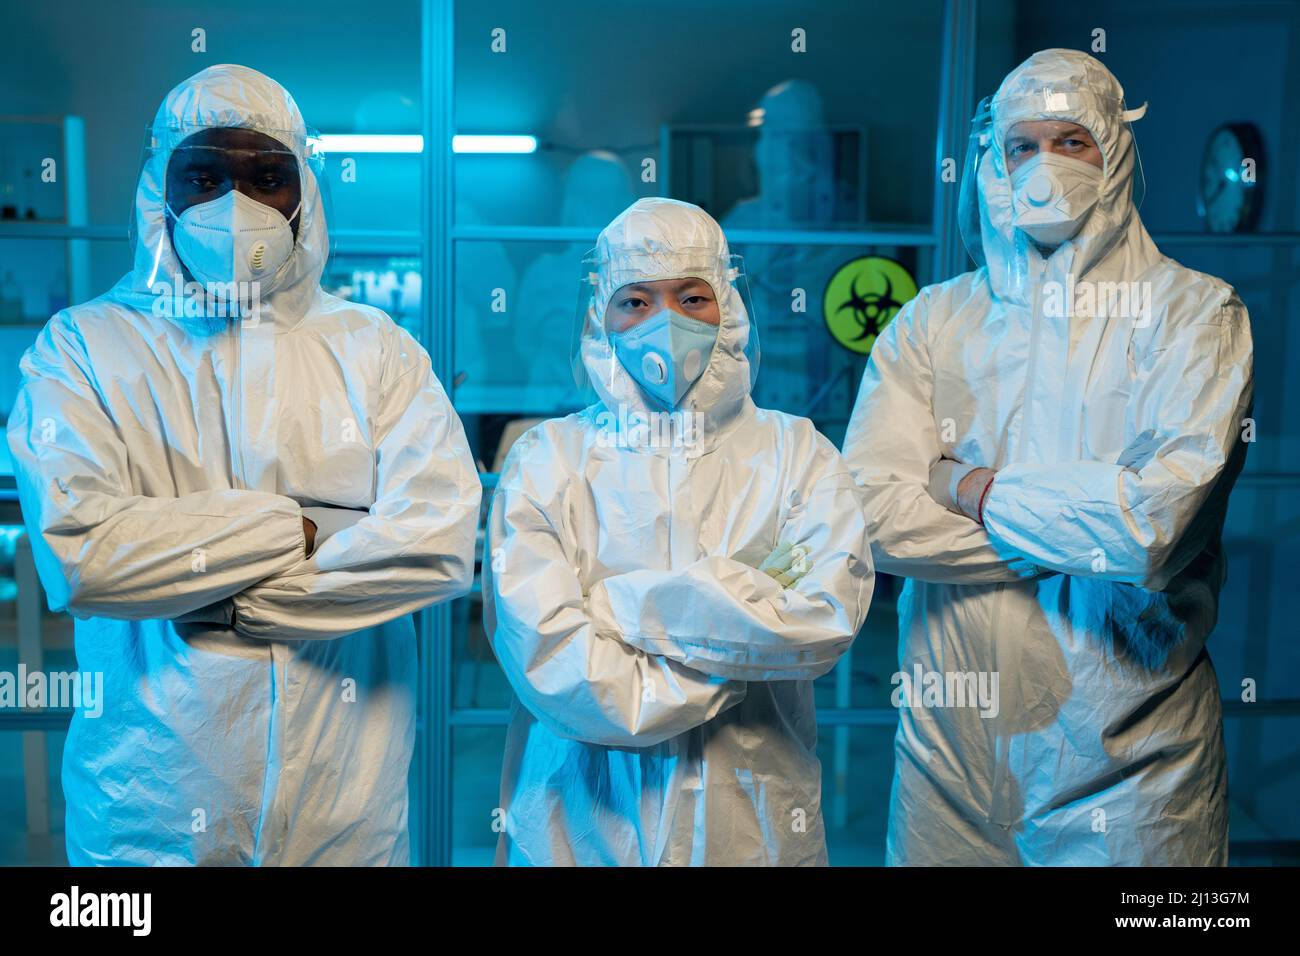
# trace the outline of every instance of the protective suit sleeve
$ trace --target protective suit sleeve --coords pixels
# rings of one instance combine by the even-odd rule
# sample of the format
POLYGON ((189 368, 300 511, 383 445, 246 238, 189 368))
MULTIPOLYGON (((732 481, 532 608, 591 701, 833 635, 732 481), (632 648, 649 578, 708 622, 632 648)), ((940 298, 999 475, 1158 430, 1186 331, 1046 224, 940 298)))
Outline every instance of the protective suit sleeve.
POLYGON ((472 584, 474 548, 482 491, 461 423, 433 372, 427 354, 403 331, 405 339, 397 348, 407 356, 406 366, 384 389, 376 416, 376 499, 368 514, 353 523, 342 521, 308 559, 241 592, 234 597, 236 630, 248 637, 283 639, 328 639, 377 625, 467 592, 472 584))
POLYGON ((484 560, 484 624, 495 653, 520 702, 543 724, 559 736, 612 747, 646 747, 668 740, 706 722, 745 698, 745 684, 706 676, 673 661, 637 650, 612 633, 599 633, 592 624, 580 583, 550 517, 528 493, 508 481, 510 466, 496 493, 489 520, 490 560, 484 560))
POLYGON ((930 494, 930 471, 943 455, 933 414, 933 374, 920 324, 928 297, 925 291, 908 303, 874 343, 842 449, 846 465, 862 489, 865 500, 867 526, 877 569, 899 576, 937 583, 975 584, 1014 581, 1024 576, 1010 563, 1019 556, 994 542, 977 522, 949 510, 930 494))
POLYGON ((819 437, 812 469, 788 497, 793 500, 779 533, 780 540, 809 549, 809 572, 787 588, 756 568, 726 556, 710 556, 675 571, 640 570, 604 578, 591 589, 590 609, 597 632, 617 635, 630 646, 674 660, 710 675, 745 681, 812 680, 828 672, 850 645, 866 616, 875 582, 860 493, 830 443, 819 437))
POLYGON ((131 494, 128 452, 93 383, 95 378, 77 330, 65 312, 50 321, 21 361, 22 383, 6 430, 23 510, 38 570, 51 609, 76 616, 137 620, 174 618, 220 602, 252 583, 294 566, 304 555, 305 541, 299 504, 281 495, 245 490, 213 490, 168 499, 131 494))
POLYGON ((1206 501, 1227 470, 1230 474, 1221 493, 1225 494, 1244 460, 1246 446, 1240 437, 1253 395, 1252 343, 1245 308, 1234 298, 1205 320, 1181 328, 1166 347, 1153 350, 1144 363, 1126 407, 1127 433, 1133 436, 1118 462, 1078 461, 1047 465, 1013 464, 999 471, 985 502, 984 519, 990 534, 1027 555, 1034 563, 1065 574, 1105 578, 1160 591, 1203 547, 1216 522, 1198 519, 1206 501))

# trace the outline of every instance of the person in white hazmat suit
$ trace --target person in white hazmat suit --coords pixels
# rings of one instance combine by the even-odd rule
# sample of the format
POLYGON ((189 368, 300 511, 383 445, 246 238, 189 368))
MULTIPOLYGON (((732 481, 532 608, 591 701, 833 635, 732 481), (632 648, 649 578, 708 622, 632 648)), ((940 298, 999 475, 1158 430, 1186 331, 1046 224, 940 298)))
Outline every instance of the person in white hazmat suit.
POLYGON ((491 583, 486 622, 495 652, 517 696, 507 737, 501 793, 505 819, 497 862, 524 865, 813 865, 826 863, 812 680, 830 670, 854 638, 867 613, 873 581, 861 496, 834 448, 807 420, 755 407, 749 396, 758 359, 757 332, 743 298, 743 277, 718 224, 700 208, 670 199, 646 197, 622 212, 600 235, 582 296, 578 359, 601 399, 584 411, 537 425, 514 445, 501 476, 490 515, 491 583))
POLYGON ((878 567, 908 579, 899 601, 901 674, 997 675, 999 699, 985 712, 913 686, 901 709, 887 846, 888 863, 901 865, 1216 865, 1226 861, 1227 793, 1219 689, 1204 643, 1215 622, 1226 565, 1220 540, 1229 492, 1244 461, 1243 429, 1252 397, 1252 346, 1246 311, 1231 287, 1162 256, 1141 224, 1133 197, 1136 152, 1129 123, 1146 109, 1126 110, 1120 84, 1100 62, 1078 51, 1037 52, 1007 76, 992 101, 989 126, 978 131, 978 236, 971 248, 982 268, 920 291, 875 344, 844 445, 846 460, 863 488, 878 567))
POLYGON ((68 733, 63 766, 68 857, 72 864, 402 864, 408 862, 407 777, 414 739, 417 660, 411 611, 464 593, 470 587, 480 488, 462 428, 421 347, 379 310, 334 298, 319 287, 328 245, 326 218, 300 112, 284 88, 252 69, 222 64, 205 69, 170 91, 157 114, 136 195, 134 268, 106 295, 55 314, 22 361, 23 382, 8 429, 25 519, 50 607, 74 615, 79 668, 104 674, 104 711, 97 719, 78 711, 68 733), (256 281, 258 296, 222 298, 222 283, 256 281), (182 305, 170 289, 193 279, 182 305))

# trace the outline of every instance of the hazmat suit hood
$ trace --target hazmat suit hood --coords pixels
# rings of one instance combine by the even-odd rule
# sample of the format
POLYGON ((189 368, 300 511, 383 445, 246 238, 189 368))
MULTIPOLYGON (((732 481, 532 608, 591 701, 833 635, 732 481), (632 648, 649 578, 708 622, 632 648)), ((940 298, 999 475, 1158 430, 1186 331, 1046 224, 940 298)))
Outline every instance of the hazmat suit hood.
POLYGON ((688 455, 709 450, 736 422, 753 411, 750 390, 757 363, 757 337, 748 311, 734 280, 738 278, 725 236, 718 222, 697 206, 672 199, 651 197, 639 199, 610 223, 599 235, 595 251, 596 272, 588 279, 595 285, 581 326, 580 355, 583 367, 617 429, 629 418, 659 412, 618 360, 604 322, 605 312, 616 291, 629 283, 695 277, 708 281, 718 301, 720 320, 717 339, 706 368, 673 411, 694 413, 698 440, 687 443, 688 455))
POLYGON ((982 246, 993 290, 999 298, 1023 305, 1028 302, 1030 261, 1043 259, 1033 242, 1013 225, 1012 187, 1005 160, 1005 140, 1011 127, 1022 121, 1058 120, 1077 123, 1092 134, 1104 158, 1099 198, 1074 237, 1058 246, 1050 256, 1052 273, 1072 273, 1076 280, 1087 278, 1100 281, 1115 275, 1136 278, 1161 257, 1143 226, 1133 199, 1134 175, 1140 168, 1129 123, 1145 114, 1145 107, 1127 110, 1121 85, 1109 70, 1092 56, 1076 50, 1050 49, 1035 53, 1005 77, 992 101, 992 144, 980 163, 978 178, 982 246))
POLYGON ((135 197, 133 267, 110 294, 120 302, 141 309, 153 308, 159 283, 171 284, 181 272, 181 262, 168 237, 165 219, 165 184, 168 163, 173 153, 190 135, 212 127, 230 127, 254 130, 271 137, 292 151, 298 160, 302 204, 294 249, 274 277, 262 283, 261 321, 273 321, 277 327, 291 328, 301 320, 317 293, 328 254, 327 225, 319 181, 308 160, 308 131, 294 98, 275 80, 242 65, 222 64, 208 67, 177 85, 166 96, 154 117, 146 158, 140 174, 135 197))

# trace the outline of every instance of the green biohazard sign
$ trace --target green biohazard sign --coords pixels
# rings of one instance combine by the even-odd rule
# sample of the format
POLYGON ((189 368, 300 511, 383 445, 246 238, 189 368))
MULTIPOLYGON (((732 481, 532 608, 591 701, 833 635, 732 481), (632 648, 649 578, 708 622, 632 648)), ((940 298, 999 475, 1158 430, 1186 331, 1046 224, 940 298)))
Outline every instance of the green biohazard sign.
POLYGON ((877 337, 895 317, 904 304, 917 294, 918 289, 914 278, 903 265, 891 259, 875 256, 865 256, 854 259, 840 267, 828 282, 823 299, 823 312, 828 329, 837 342, 850 350, 864 354, 869 353, 877 337))

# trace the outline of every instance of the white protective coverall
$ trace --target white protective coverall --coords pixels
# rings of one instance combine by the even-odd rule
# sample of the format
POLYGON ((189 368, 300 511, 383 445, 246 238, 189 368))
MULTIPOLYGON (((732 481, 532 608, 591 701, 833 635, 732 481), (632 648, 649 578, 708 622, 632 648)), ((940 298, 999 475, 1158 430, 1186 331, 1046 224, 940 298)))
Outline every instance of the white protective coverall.
POLYGON ((901 672, 997 672, 1001 686, 997 717, 984 718, 976 708, 902 708, 887 846, 891 864, 1223 864, 1226 858, 1227 794, 1218 684, 1204 645, 1215 620, 1225 564, 1220 542, 1228 495, 1245 456, 1241 434, 1252 396, 1252 349, 1246 311, 1231 287, 1162 256, 1146 233, 1131 199, 1136 147, 1121 111, 1123 91, 1106 67, 1081 52, 1051 49, 1034 55, 1006 77, 993 103, 992 144, 978 171, 985 267, 920 291, 875 344, 845 443, 845 458, 864 490, 877 567, 908 579, 899 600, 901 672), (1043 119, 1075 121, 1093 134, 1105 160, 1099 200, 1075 237, 1044 259, 1014 226, 1002 144, 1014 122, 1043 119), (998 470, 984 507, 984 527, 937 504, 927 489, 928 472, 941 457, 998 470), (1135 282, 1150 301, 1146 316, 1088 307, 1082 283, 1135 282), (1073 315, 1048 308, 1048 294, 1073 280, 1079 295, 1073 315))
MULTIPOLYGON (((462 428, 419 345, 381 311, 328 296, 319 286, 328 240, 318 183, 302 163, 302 218, 295 249, 263 298, 260 322, 156 316, 150 278, 170 280, 181 268, 164 230, 165 151, 149 156, 137 186, 135 267, 105 296, 55 314, 22 361, 23 383, 8 429, 24 512, 49 606, 74 615, 79 668, 104 674, 104 713, 96 719, 77 712, 68 734, 63 767, 68 855, 72 864, 400 864, 408 861, 407 777, 415 726, 416 650, 411 611, 464 593, 470 587, 480 487, 462 428), (360 510, 305 560, 303 507, 360 510)), ((303 133, 303 118, 285 89, 256 71, 224 64, 206 69, 170 91, 158 113, 154 129, 220 126, 303 133)))
POLYGON ((495 651, 517 695, 507 739, 501 795, 507 815, 497 855, 500 863, 550 865, 825 864, 812 680, 830 670, 864 621, 874 583, 860 494, 833 446, 807 420, 753 406, 746 346, 751 320, 727 274, 728 248, 721 229, 702 209, 654 197, 637 201, 601 232, 591 316, 602 317, 615 290, 630 282, 697 276, 710 282, 718 298, 722 322, 708 366, 677 408, 697 416, 694 434, 675 447, 626 425, 651 412, 641 389, 614 356, 599 317, 581 341, 582 360, 601 401, 579 413, 542 423, 524 435, 508 455, 489 520, 493 583, 486 621, 495 651), (755 568, 783 541, 810 549, 811 570, 787 590, 755 568))

